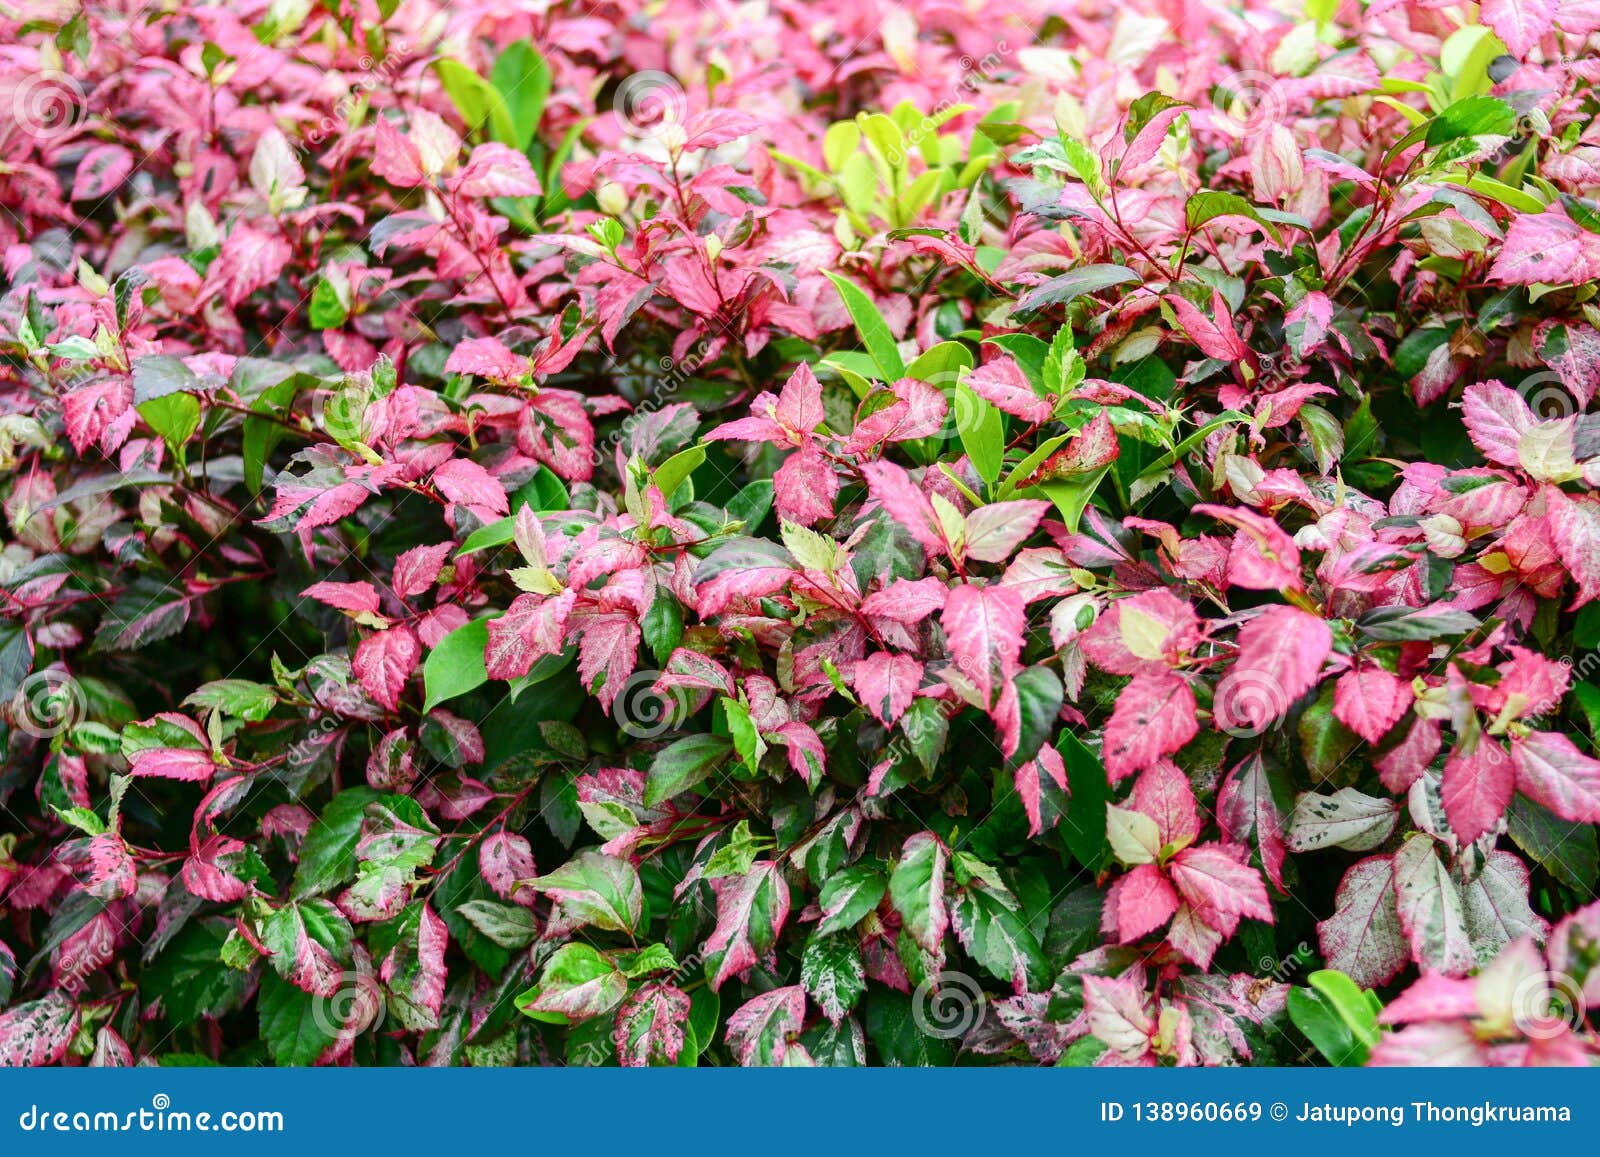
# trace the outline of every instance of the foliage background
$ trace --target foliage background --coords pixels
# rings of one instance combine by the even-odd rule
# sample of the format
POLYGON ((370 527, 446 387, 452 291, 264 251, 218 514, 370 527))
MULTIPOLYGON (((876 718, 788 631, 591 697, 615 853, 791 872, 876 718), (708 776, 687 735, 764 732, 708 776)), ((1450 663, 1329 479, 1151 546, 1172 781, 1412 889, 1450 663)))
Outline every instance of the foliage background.
POLYGON ((422 0, 23 4, 0 10, 1 480, 6 540, 0 559, 0 1061, 9 1064, 1590 1064, 1600 994, 1594 648, 1600 641, 1600 444, 1588 408, 1600 382, 1600 214, 1593 0, 1215 2, 430 3, 422 0))

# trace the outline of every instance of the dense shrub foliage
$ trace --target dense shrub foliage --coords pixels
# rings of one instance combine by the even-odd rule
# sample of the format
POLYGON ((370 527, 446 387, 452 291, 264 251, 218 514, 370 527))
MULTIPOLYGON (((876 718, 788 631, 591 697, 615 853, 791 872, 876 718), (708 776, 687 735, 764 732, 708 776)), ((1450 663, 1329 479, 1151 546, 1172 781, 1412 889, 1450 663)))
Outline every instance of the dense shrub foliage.
POLYGON ((0 460, 5 536, 0 562, 0 1061, 12 1064, 960 1064, 1589 1063, 1600 996, 1600 765, 1589 752, 1600 713, 1600 427, 1587 412, 1600 383, 1600 137, 1595 0, 1224 0, 476 2, 244 0, 223 5, 26 1, 0 10, 0 460))

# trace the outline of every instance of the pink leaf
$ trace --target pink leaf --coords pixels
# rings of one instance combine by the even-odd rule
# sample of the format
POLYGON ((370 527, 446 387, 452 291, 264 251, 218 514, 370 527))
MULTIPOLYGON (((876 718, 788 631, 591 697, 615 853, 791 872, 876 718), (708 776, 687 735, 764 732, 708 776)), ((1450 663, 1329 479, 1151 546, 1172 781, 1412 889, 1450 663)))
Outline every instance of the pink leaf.
POLYGON ((1553 27, 1556 8, 1555 0, 1484 0, 1479 13, 1483 23, 1493 29, 1512 55, 1521 58, 1525 57, 1553 27))
POLYGON ((136 777, 154 777, 201 783, 208 782, 216 772, 216 766, 209 751, 200 751, 184 748, 155 747, 136 752, 130 757, 130 774, 136 777))
MULTIPOLYGON (((1120 159, 1120 171, 1126 173, 1149 161, 1160 149, 1172 125, 1179 117, 1192 110, 1186 105, 1178 105, 1158 110, 1140 129, 1132 141, 1128 143, 1120 159)), ((1124 133, 1131 125, 1124 124, 1124 133)))
POLYGON ((744 875, 718 878, 711 882, 717 897, 717 923, 703 948, 706 956, 721 955, 711 978, 712 989, 719 989, 729 978, 754 966, 773 946, 790 910, 789 888, 775 861, 756 861, 744 875))
POLYGON ((910 655, 876 652, 856 664, 853 675, 855 690, 868 710, 886 726, 892 726, 910 704, 921 684, 924 664, 910 655))
POLYGON ((541 195, 542 188, 525 155, 499 142, 486 142, 475 147, 466 164, 451 181, 457 192, 470 197, 528 197, 541 195))
POLYGON ((821 386, 809 364, 801 362, 791 374, 781 389, 773 411, 773 417, 787 431, 794 435, 807 434, 822 424, 826 417, 821 398, 821 386))
POLYGON ((432 483, 441 494, 452 502, 483 509, 495 515, 503 515, 509 512, 509 500, 501 482, 479 464, 466 459, 451 459, 439 467, 432 476, 432 483))
POLYGON ((79 1023, 78 1006, 63 993, 51 992, 42 999, 17 1005, 0 1014, 0 1067, 45 1067, 61 1064, 79 1023))
POLYGON ((499 897, 532 907, 537 895, 530 889, 516 889, 517 881, 533 878, 537 873, 531 846, 526 837, 501 830, 485 839, 479 849, 479 867, 484 880, 499 897))
POLYGON ((1126 675, 1167 670, 1175 666, 1200 639, 1200 620, 1190 605, 1165 589, 1159 588, 1114 601, 1081 637, 1080 644, 1087 660, 1108 673, 1126 675))
POLYGON ((1517 790, 1562 818, 1575 823, 1600 823, 1600 762, 1584 754, 1562 733, 1535 731, 1512 739, 1511 756, 1515 771, 1517 790))
POLYGON ((1011 500, 978 507, 965 517, 966 552, 969 557, 982 561, 998 563, 1007 560, 1015 549, 1031 534, 1050 507, 1051 503, 1041 500, 1011 500))
POLYGON ((1398 1024, 1428 1020, 1449 1020, 1479 1016, 1475 981, 1469 978, 1451 978, 1424 969, 1419 979, 1382 1009, 1378 1019, 1381 1024, 1398 1024))
POLYGON ((1463 395, 1462 407, 1463 419, 1473 443, 1486 459, 1501 465, 1520 467, 1519 444, 1524 433, 1536 424, 1536 418, 1521 394, 1495 380, 1468 385, 1463 395))
POLYGON ((1407 963, 1411 955, 1399 922, 1392 856, 1381 855, 1365 858, 1347 870, 1335 896, 1333 914, 1318 924, 1319 942, 1328 967, 1344 971, 1362 987, 1375 988, 1390 981, 1407 963))
POLYGON ((1219 292, 1214 290, 1212 305, 1216 320, 1211 320, 1187 299, 1176 293, 1167 294, 1163 299, 1173 311, 1182 329, 1202 352, 1209 357, 1231 362, 1247 358, 1249 350, 1234 331, 1231 316, 1219 292))
POLYGON ((422 166, 418 148, 387 118, 380 115, 376 118, 375 129, 374 156, 369 168, 373 174, 399 187, 410 188, 423 183, 428 178, 422 166))
POLYGON ((774 474, 775 502, 780 516, 803 526, 809 526, 833 516, 835 500, 839 489, 838 477, 818 446, 809 441, 795 453, 790 455, 774 474))
POLYGON ((1265 760, 1256 752, 1228 774, 1218 793, 1217 818, 1224 836, 1232 842, 1243 844, 1254 842, 1269 880, 1282 892, 1284 885, 1282 872, 1287 850, 1285 841, 1286 817, 1274 795, 1265 760))
POLYGON ((1462 1021, 1435 1021, 1412 1025, 1397 1033, 1385 1034, 1373 1048, 1367 1064, 1376 1067, 1438 1068, 1445 1067, 1478 1067, 1487 1063, 1487 1052, 1468 1024, 1462 1021))
POLYGON ((1136 783, 1130 801, 1130 807, 1155 821, 1162 845, 1192 842, 1200 834, 1201 826, 1196 797, 1187 775, 1170 760, 1162 759, 1143 772, 1136 783))
POLYGON ((1189 904, 1198 910, 1213 912, 1223 916, 1243 916, 1272 924, 1273 915, 1264 883, 1256 870, 1243 861, 1244 849, 1228 845, 1205 845, 1183 849, 1171 861, 1169 869, 1178 891, 1189 904))
POLYGON ((1408 710, 1414 697, 1411 684, 1375 665, 1364 665, 1343 675, 1335 683, 1332 711, 1335 717, 1368 742, 1376 745, 1408 710))
MULTIPOLYGON (((1015 771, 1015 786, 1029 820, 1029 836, 1039 836, 1044 829, 1042 804, 1046 777, 1063 796, 1070 795, 1068 775, 1059 751, 1047 741, 1040 749, 1036 757, 1021 764, 1015 771)), ((1060 816, 1052 817, 1052 827, 1060 816)))
POLYGON ((369 635, 358 647, 352 666, 353 672, 375 701, 390 711, 398 710, 400 694, 418 664, 421 654, 420 644, 410 626, 401 625, 369 635))
POLYGON ((431 546, 419 546, 403 552, 396 560, 392 584, 395 594, 402 598, 409 598, 424 593, 431 587, 454 548, 453 543, 443 543, 431 546))
POLYGON ((1490 279, 1506 284, 1578 284, 1600 277, 1600 237, 1585 230, 1571 220, 1557 203, 1539 214, 1523 214, 1516 217, 1507 233, 1499 254, 1489 272, 1490 279))
POLYGON ((138 416, 133 406, 133 391, 127 379, 119 377, 108 377, 101 381, 87 383, 74 389, 62 398, 63 421, 74 449, 81 455, 91 446, 97 444, 107 454, 115 452, 126 440, 138 416))
POLYGON ((1208 515, 1237 528, 1228 563, 1228 580, 1232 585, 1261 590, 1302 589, 1300 552, 1290 537, 1273 520, 1248 509, 1230 508, 1209 504, 1198 504, 1192 508, 1192 513, 1208 515))
POLYGON ((378 615, 380 607, 380 595, 376 588, 367 581, 354 582, 320 582, 300 592, 300 597, 314 599, 326 605, 357 615, 363 614, 378 615))
POLYGON ((245 225, 238 225, 223 243, 219 254, 208 273, 208 283, 222 288, 225 299, 230 307, 236 306, 253 292, 274 282, 293 254, 289 242, 279 235, 262 232, 245 225))
POLYGON ((698 113, 690 118, 684 129, 685 135, 684 150, 697 150, 713 148, 761 130, 763 123, 749 114, 725 108, 711 108, 698 113))
POLYGON ((1002 684, 1015 674, 1024 640, 1025 608, 1020 596, 1006 588, 994 585, 981 587, 964 584, 950 591, 941 619, 956 668, 976 689, 984 704, 993 704, 1002 684))
POLYGON ((963 380, 975 393, 1006 413, 1037 423, 1048 421, 1052 412, 1052 402, 1036 394, 1014 358, 1004 355, 970 371, 963 380))
POLYGON ((862 464, 861 471, 867 483, 871 497, 897 522, 908 530, 916 541, 930 554, 944 550, 945 544, 938 518, 928 497, 912 483, 909 476, 903 468, 882 459, 862 464))
POLYGON ((1213 704, 1214 716, 1219 729, 1250 735, 1258 734, 1284 715, 1295 700, 1316 683, 1323 662, 1332 648, 1332 631, 1324 620, 1292 606, 1274 605, 1240 629, 1238 638, 1239 652, 1234 664, 1218 683, 1213 704))
POLYGON ((1546 486, 1543 491, 1547 507, 1547 518, 1553 544, 1561 562, 1578 586, 1578 593, 1572 604, 1573 610, 1600 596, 1600 499, 1591 493, 1573 497, 1553 486, 1546 486))
POLYGON ((1116 942, 1126 944, 1136 941, 1166 924, 1179 908, 1178 894, 1162 870, 1154 864, 1142 864, 1134 867, 1112 884, 1105 898, 1102 925, 1105 932, 1116 937, 1116 942))
POLYGON ((1136 1060, 1148 1053, 1155 1027, 1144 1007, 1144 992, 1128 978, 1103 977, 1086 974, 1083 978, 1084 1011, 1089 1032, 1126 1061, 1136 1060))
POLYGON ((1426 835, 1411 836, 1394 856, 1394 882, 1399 923, 1410 945, 1412 958, 1419 964, 1450 975, 1462 975, 1477 964, 1467 929, 1464 907, 1457 884, 1437 855, 1433 839, 1426 835))
POLYGON ((485 654, 486 671, 490 679, 512 679, 525 675, 535 660, 546 655, 559 653, 564 647, 565 626, 577 594, 569 589, 558 596, 546 599, 536 595, 522 595, 515 599, 504 615, 488 621, 488 639, 485 654))
POLYGON ((810 1063, 809 1053, 796 1041, 804 1024, 805 992, 800 985, 768 991, 747 1002, 728 1018, 726 1038, 734 1056, 742 1066, 785 1066, 810 1063))
POLYGON ((674 984, 651 982, 642 985, 623 1002, 616 1015, 613 1036, 619 1062, 625 1067, 664 1066, 676 1065, 685 1040, 684 1028, 692 1010, 690 997, 674 984))
POLYGON ((1514 791, 1513 763, 1497 740, 1483 736, 1469 755, 1455 750, 1445 764, 1441 787, 1441 802, 1451 828, 1464 843, 1472 842, 1495 828, 1510 802, 1514 791))
POLYGON ((1440 726, 1436 720, 1414 717, 1403 738, 1387 751, 1373 759, 1384 787, 1395 793, 1404 793, 1431 766, 1442 745, 1440 726))
POLYGON ((1193 692, 1186 680, 1171 673, 1143 673, 1135 676, 1121 692, 1104 733, 1103 760, 1112 781, 1118 781, 1153 764, 1161 757, 1175 752, 1198 733, 1197 708, 1193 692))
POLYGON ((127 149, 117 145, 106 144, 90 148, 77 163, 71 194, 71 201, 98 200, 115 191, 134 169, 134 158, 127 149))
POLYGON ((453 349, 444 366, 446 373, 469 374, 505 382, 515 382, 529 371, 529 361, 526 357, 515 354, 494 336, 464 340, 453 349))
POLYGON ((1052 454, 1039 468, 1034 478, 1041 481, 1090 473, 1116 460, 1120 455, 1120 444, 1108 410, 1102 408, 1087 424, 1074 432, 1066 446, 1052 454))
POLYGON ((947 600, 949 589, 942 580, 933 577, 918 580, 896 579, 885 588, 865 597, 860 608, 864 614, 905 624, 920 622, 935 611, 942 610, 947 600))

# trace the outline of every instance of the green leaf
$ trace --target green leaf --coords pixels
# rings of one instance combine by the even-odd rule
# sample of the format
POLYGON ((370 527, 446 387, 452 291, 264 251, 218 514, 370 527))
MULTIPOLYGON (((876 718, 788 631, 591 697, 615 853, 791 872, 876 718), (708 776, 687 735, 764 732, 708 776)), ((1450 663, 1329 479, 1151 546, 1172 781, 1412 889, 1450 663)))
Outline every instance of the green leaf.
POLYGON ((277 689, 266 685, 247 680, 230 678, 211 681, 203 685, 184 699, 184 705, 218 710, 227 715, 253 722, 259 722, 266 719, 278 702, 277 689))
POLYGON ((1079 297, 1118 285, 1143 281, 1139 274, 1126 266, 1111 264, 1095 264, 1079 268, 1053 278, 1030 290, 1018 301, 1015 308, 1020 312, 1036 310, 1049 305, 1066 305, 1079 297))
POLYGON ((609 958, 588 944, 574 941, 562 945, 549 959, 538 983, 515 998, 516 1007, 528 1017, 549 1023, 567 1025, 606 1013, 620 1003, 627 992, 627 979, 609 958))
POLYGON ((954 402, 957 412, 965 417, 956 425, 961 444, 980 476, 991 486, 997 481, 1003 466, 1005 443, 1005 419, 1000 410, 963 383, 956 385, 957 396, 954 402))
POLYGON ((488 618, 480 618, 467 623, 446 635, 428 655, 423 666, 425 697, 424 711, 430 711, 439 704, 471 691, 487 682, 484 654, 488 639, 488 618))
POLYGON ((197 398, 187 393, 169 393, 138 406, 139 413, 149 427, 165 442, 169 449, 181 462, 186 461, 184 445, 200 426, 201 406, 197 398))
POLYGON ((539 931, 531 913, 524 907, 487 900, 471 900, 460 905, 456 910, 476 928, 495 943, 510 949, 520 949, 533 942, 539 931))
POLYGON ((683 608, 676 598, 665 590, 658 588, 649 609, 640 621, 642 639, 650 649, 658 664, 665 664, 671 654, 681 642, 683 631, 683 608))
POLYGON ((1041 664, 1026 668, 1014 680, 1020 706, 1021 725, 1018 749, 1005 763, 1008 768, 1014 768, 1031 759, 1055 731, 1064 697, 1063 684, 1053 670, 1041 664))
POLYGON ((1600 879, 1600 842, 1594 825, 1563 820, 1547 809, 1522 795, 1515 795, 1507 811, 1508 834, 1520 850, 1558 881, 1586 895, 1591 893, 1600 879))
POLYGON ((220 955, 231 925, 226 921, 206 919, 191 921, 182 928, 139 976, 140 992, 148 1005, 159 1001, 168 1024, 175 1030, 197 1023, 204 1017, 220 1017, 240 1007, 251 983, 250 974, 227 966, 220 955))
POLYGON ((852 927, 870 912, 877 908, 888 886, 885 876, 877 868, 865 865, 854 865, 838 870, 822 887, 818 896, 818 904, 822 917, 817 929, 819 934, 826 936, 852 927))
POLYGON ((993 977, 1008 983, 1025 983, 1027 990, 1036 991, 1047 986, 1053 974, 1015 896, 996 881, 991 882, 978 877, 961 890, 951 908, 952 923, 963 946, 993 977))
POLYGON ((938 938, 943 934, 935 915, 944 905, 947 853, 945 847, 933 833, 923 833, 910 839, 890 875, 889 892, 893 907, 901 915, 903 926, 900 944, 900 957, 907 966, 914 984, 921 984, 933 978, 926 973, 931 962, 929 955, 939 949, 938 938))
POLYGON ((563 480, 548 467, 541 464, 534 475, 510 496, 510 510, 513 515, 525 505, 531 506, 538 513, 564 512, 571 508, 571 498, 563 480))
POLYGON ((316 330, 323 330, 341 327, 348 318, 348 310, 340 299, 336 288, 331 281, 319 280, 312 294, 308 312, 308 320, 311 327, 316 330))
POLYGON ((1111 790, 1105 769, 1098 756, 1070 732, 1063 732, 1056 743, 1068 772, 1070 799, 1068 810, 1058 829, 1075 857, 1089 872, 1100 872, 1109 853, 1106 820, 1106 806, 1111 797, 1111 790))
MULTIPOLYGON (((314 380, 309 375, 291 374, 262 389, 251 404, 251 412, 244 420, 242 432, 242 452, 246 485, 252 495, 259 493, 267 460, 287 431, 276 418, 292 401, 303 383, 314 380)), ((240 368, 253 359, 241 359, 233 377, 238 377, 240 368)))
POLYGON ((673 494, 692 472, 706 460, 707 448, 703 445, 695 445, 676 453, 654 471, 654 480, 664 499, 670 500, 673 494))
POLYGON ((863 344, 872 358, 885 382, 892 383, 906 376, 906 369, 893 334, 874 302, 855 284, 832 272, 823 271, 839 292, 854 322, 863 344))
POLYGON ((1477 95, 1456 101, 1439 114, 1428 126, 1425 142, 1430 148, 1458 139, 1482 136, 1508 136, 1516 131, 1517 113, 1507 102, 1493 96, 1477 95))
POLYGON ((1186 204, 1185 213, 1188 228, 1194 230, 1215 219, 1224 216, 1240 216, 1259 224, 1267 234, 1277 240, 1280 236, 1275 226, 1262 215, 1260 209, 1238 194, 1216 190, 1203 190, 1191 196, 1186 204))
POLYGON ((567 918, 604 930, 632 933, 638 928, 643 909, 643 891, 637 870, 625 859, 590 850, 581 853, 552 872, 527 882, 528 886, 557 900, 567 918))
POLYGON ((1075 533, 1083 512, 1102 480, 1111 468, 1110 463, 1084 475, 1048 480, 1028 490, 1040 492, 1054 504, 1069 532, 1075 533))
POLYGON ((973 367, 973 357, 971 351, 963 344, 953 341, 942 341, 932 346, 917 357, 906 367, 905 376, 919 380, 936 383, 952 378, 963 369, 973 367))
POLYGON ((534 140, 545 109, 551 87, 551 74, 547 61, 527 39, 520 39, 507 46, 496 59, 491 71, 490 82, 501 97, 510 119, 511 136, 503 142, 525 153, 534 140))
POLYGON ((1573 636, 1574 641, 1578 646, 1588 650, 1600 649, 1600 602, 1588 602, 1579 610, 1574 621, 1573 636))
POLYGON ((502 546, 513 541, 515 519, 510 515, 484 525, 470 533, 456 553, 457 558, 502 546))
POLYGON ((865 969, 856 937, 847 935, 834 936, 823 934, 820 929, 813 932, 806 942, 801 959, 801 983, 831 1022, 838 1023, 858 1002, 866 988, 865 969))
POLYGON ((490 136, 497 141, 511 145, 516 139, 517 130, 505 101, 498 90, 462 62, 448 58, 433 61, 442 84, 469 130, 478 131, 487 127, 490 136))
POLYGON ((140 405, 176 393, 201 390, 200 380, 180 358, 168 355, 146 355, 134 360, 132 371, 135 403, 140 405))
MULTIPOLYGON (((93 651, 133 650, 174 635, 184 627, 189 618, 189 602, 181 586, 177 590, 154 574, 145 574, 135 579, 104 615, 97 631, 93 651)), ((168 745, 184 746, 182 742, 168 745)))
POLYGON ((635 979, 661 973, 672 973, 679 970, 680 965, 672 953, 664 944, 656 943, 635 952, 618 952, 612 954, 622 972, 630 979, 635 979))
POLYGON ((763 479, 747 484, 729 500, 726 508, 729 519, 743 523, 744 533, 753 533, 757 531, 771 508, 774 497, 774 483, 769 479, 763 479))
POLYGON ((352 786, 343 789, 327 804, 302 841, 291 894, 301 898, 319 895, 330 891, 354 876, 356 868, 355 851, 367 805, 380 798, 380 793, 366 786, 352 786))
POLYGON ((329 1011, 327 1000, 310 994, 284 980, 275 971, 267 970, 262 975, 257 1005, 261 1038, 274 1062, 283 1066, 312 1066, 336 1038, 338 1015, 329 1011))
POLYGON ((909 742, 913 753, 926 772, 931 773, 939 762, 947 742, 950 722, 935 699, 919 698, 914 700, 898 722, 899 729, 909 742))
POLYGON ((1343 972, 1323 969, 1308 976, 1309 988, 1293 987, 1288 994, 1288 1010, 1291 1020, 1332 1065, 1355 1068, 1364 1064, 1371 1049, 1382 1037, 1376 1018, 1382 1007, 1375 994, 1360 988, 1343 972))
POLYGON ((1125 142, 1131 144, 1142 130, 1160 113, 1170 109, 1191 107, 1188 103, 1152 90, 1137 98, 1131 103, 1123 133, 1125 142))
POLYGON ((658 752, 648 770, 644 796, 646 806, 653 807, 692 788, 704 780, 733 750, 733 744, 727 737, 699 733, 680 739, 658 752))
POLYGON ((94 811, 86 807, 74 806, 65 808, 52 806, 51 810, 61 822, 90 836, 102 835, 106 830, 105 824, 94 811))
POLYGON ((747 771, 753 776, 758 773, 761 759, 767 748, 751 718, 747 706, 735 699, 724 697, 721 700, 734 748, 747 771))

